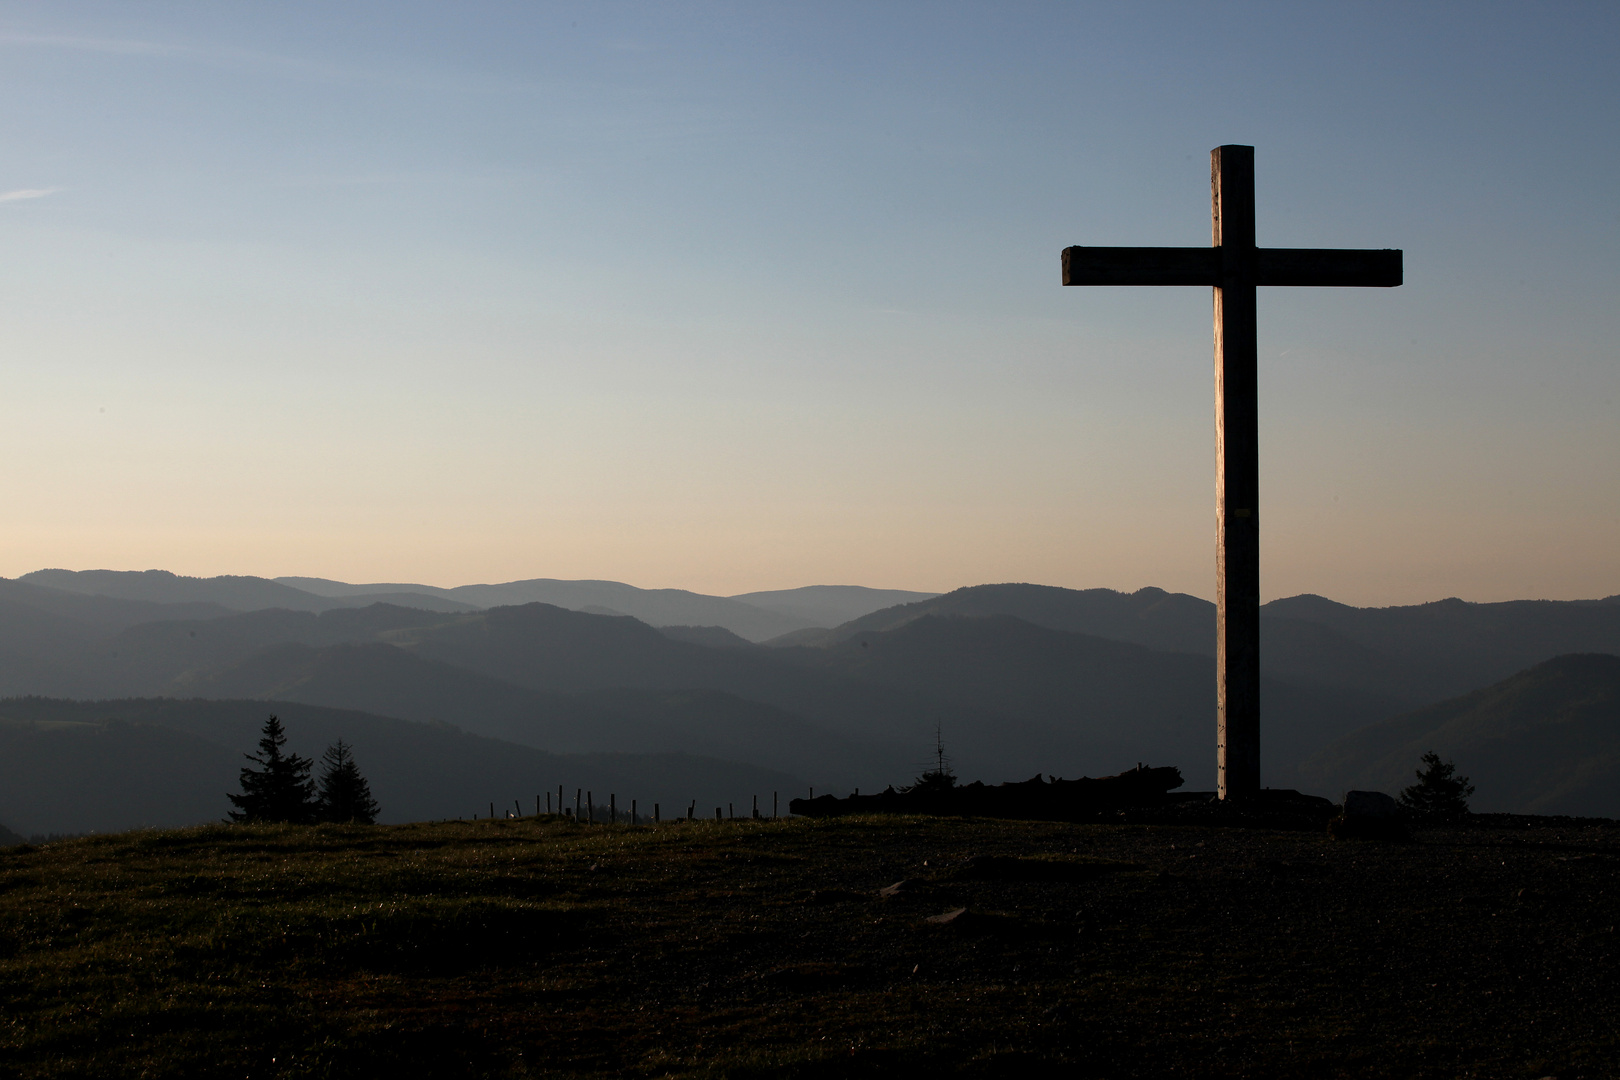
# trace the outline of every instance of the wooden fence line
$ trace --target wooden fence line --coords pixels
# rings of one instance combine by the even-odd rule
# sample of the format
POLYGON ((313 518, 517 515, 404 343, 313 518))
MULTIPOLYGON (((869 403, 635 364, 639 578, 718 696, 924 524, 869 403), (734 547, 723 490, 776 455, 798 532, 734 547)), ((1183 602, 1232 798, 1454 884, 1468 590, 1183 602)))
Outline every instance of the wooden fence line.
MULTIPOLYGON (((555 812, 549 788, 543 795, 535 794, 535 817, 557 815, 584 824, 597 824, 593 790, 576 787, 574 806, 571 812, 564 806, 565 785, 558 784, 555 812)), ((715 821, 737 820, 734 803, 727 803, 724 807, 715 806, 715 821)), ((609 825, 618 824, 617 793, 610 791, 607 808, 609 825)), ((756 821, 764 820, 760 807, 759 795, 753 794, 748 819, 756 821)), ((780 820, 780 791, 773 791, 769 820, 780 820)), ((642 822, 639 812, 639 800, 632 798, 628 823, 639 826, 642 822)), ((523 818, 521 799, 513 799, 513 810, 503 812, 506 818, 523 818)), ((661 805, 654 802, 651 824, 662 824, 661 805)), ((695 821, 696 800, 691 800, 684 816, 685 821, 695 821)), ((489 819, 495 819, 495 804, 492 800, 488 803, 489 819)), ((814 788, 810 787, 810 797, 814 799, 814 788)), ((474 813, 471 820, 478 821, 478 815, 474 813)))

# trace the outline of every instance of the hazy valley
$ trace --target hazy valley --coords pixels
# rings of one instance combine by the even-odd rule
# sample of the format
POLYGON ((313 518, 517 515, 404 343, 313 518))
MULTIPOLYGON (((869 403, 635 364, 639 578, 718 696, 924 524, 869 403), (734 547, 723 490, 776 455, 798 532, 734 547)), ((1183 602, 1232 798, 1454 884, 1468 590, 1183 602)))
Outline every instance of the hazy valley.
MULTIPOLYGON (((673 812, 695 800, 704 813, 780 791, 873 789, 906 782, 925 766, 937 729, 962 776, 994 782, 1037 774, 1101 776, 1141 762, 1179 765, 1193 790, 1213 786, 1213 605, 1183 594, 988 584, 937 595, 828 586, 727 598, 601 582, 532 581, 442 589, 406 584, 355 585, 301 578, 182 578, 171 574, 45 571, 0 582, 0 822, 19 832, 71 832, 215 820, 264 715, 280 713, 299 753, 314 754, 339 735, 355 745, 391 821, 532 809, 535 795, 580 787, 673 812)), ((1471 604, 1457 601, 1363 610, 1303 595, 1265 605, 1263 632, 1266 783, 1332 795, 1353 784, 1392 790, 1405 782, 1419 753, 1435 747, 1476 775, 1478 809, 1620 816, 1620 600, 1471 604)))

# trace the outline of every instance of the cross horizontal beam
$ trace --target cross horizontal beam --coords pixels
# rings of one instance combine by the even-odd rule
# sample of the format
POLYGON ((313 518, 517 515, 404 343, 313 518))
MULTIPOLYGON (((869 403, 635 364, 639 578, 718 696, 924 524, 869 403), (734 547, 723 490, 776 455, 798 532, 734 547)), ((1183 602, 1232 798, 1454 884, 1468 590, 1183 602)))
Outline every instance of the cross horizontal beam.
MULTIPOLYGON (((1062 250, 1063 285, 1180 285, 1213 287, 1221 284, 1223 249, 1219 247, 1172 248, 1168 247, 1072 247, 1062 250)), ((1399 249, 1308 249, 1254 248, 1253 285, 1264 286, 1393 287, 1403 284, 1403 252, 1399 249)))

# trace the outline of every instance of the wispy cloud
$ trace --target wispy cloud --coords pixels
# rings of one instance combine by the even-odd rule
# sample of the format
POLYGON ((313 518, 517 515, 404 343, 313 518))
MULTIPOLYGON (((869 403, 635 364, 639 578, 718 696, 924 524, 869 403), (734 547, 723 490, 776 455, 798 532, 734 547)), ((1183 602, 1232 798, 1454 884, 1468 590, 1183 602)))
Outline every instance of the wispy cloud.
POLYGON ((119 39, 40 34, 12 33, 0 31, 0 47, 39 48, 120 56, 168 59, 232 68, 255 70, 285 76, 327 78, 352 78, 362 73, 303 59, 210 43, 198 44, 174 41, 169 42, 139 39, 119 39))
POLYGON ((170 55, 183 51, 176 47, 148 41, 107 39, 51 35, 0 33, 0 45, 29 45, 53 47, 72 50, 124 55, 170 55))
POLYGON ((322 82, 354 82, 381 85, 405 85, 458 92, 491 93, 524 93, 551 92, 550 86, 488 75, 482 71, 466 72, 427 71, 415 68, 397 71, 323 61, 318 59, 262 52, 218 43, 107 38, 0 31, 0 48, 32 48, 177 61, 259 73, 279 77, 322 82))
POLYGON ((42 198, 53 194, 63 189, 57 188, 41 188, 39 189, 18 189, 4 192, 0 192, 0 203, 42 198))

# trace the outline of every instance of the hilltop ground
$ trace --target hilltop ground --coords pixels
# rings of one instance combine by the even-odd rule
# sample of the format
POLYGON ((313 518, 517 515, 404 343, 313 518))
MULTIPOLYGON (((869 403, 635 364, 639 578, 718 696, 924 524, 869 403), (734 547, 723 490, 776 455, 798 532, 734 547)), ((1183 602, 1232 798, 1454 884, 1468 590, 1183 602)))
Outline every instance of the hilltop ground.
POLYGON ((216 827, 95 837, 0 853, 0 1075, 841 1077, 926 1072, 967 1075, 1544 1077, 1612 1076, 1620 1064, 1620 826, 1548 821, 1420 830, 1411 844, 1335 841, 1316 833, 1168 826, 1111 826, 921 818, 851 818, 582 828, 553 818, 379 827, 216 827), (966 913, 943 925, 927 919, 960 908, 966 913))

